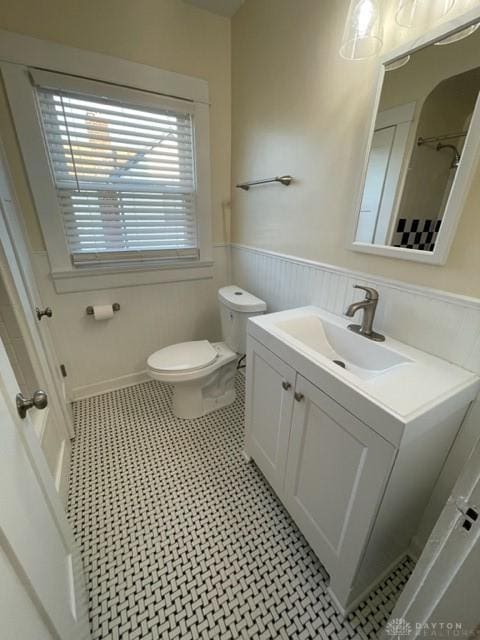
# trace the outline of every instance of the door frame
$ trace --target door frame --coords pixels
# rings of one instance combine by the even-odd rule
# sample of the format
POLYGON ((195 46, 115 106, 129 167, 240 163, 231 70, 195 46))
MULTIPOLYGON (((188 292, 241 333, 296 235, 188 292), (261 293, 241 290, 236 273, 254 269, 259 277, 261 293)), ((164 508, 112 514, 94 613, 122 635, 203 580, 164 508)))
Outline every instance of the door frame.
POLYGON ((41 298, 36 282, 30 257, 31 251, 28 244, 26 231, 22 219, 19 214, 20 209, 14 188, 3 143, 0 138, 0 173, 4 174, 8 191, 10 192, 13 215, 7 215, 0 201, 0 244, 4 254, 10 277, 14 285, 23 314, 22 322, 24 330, 30 339, 29 352, 33 349, 32 361, 36 362, 35 366, 47 369, 53 382, 52 387, 55 391, 67 434, 71 439, 74 435, 72 415, 62 387, 62 383, 57 366, 57 357, 48 326, 44 327, 44 337, 39 331, 33 332, 26 320, 27 314, 32 314, 35 301, 41 298), (21 295, 24 289, 27 297, 21 295))
POLYGON ((3 146, 0 139, 0 180, 2 184, 0 191, 0 266, 10 298, 14 304, 20 329, 33 370, 38 380, 42 381, 49 395, 48 415, 39 414, 38 418, 41 423, 56 429, 61 442, 57 457, 52 470, 56 487, 65 505, 67 495, 71 448, 70 441, 74 434, 71 407, 64 393, 57 358, 48 326, 39 327, 35 312, 35 306, 41 299, 37 286, 31 261, 29 247, 3 146))
MULTIPOLYGON (((445 506, 425 546, 412 575, 406 585, 389 619, 404 626, 404 637, 415 638, 423 635, 423 629, 432 629, 433 617, 438 606, 462 570, 464 563, 468 563, 475 545, 480 545, 480 521, 475 522, 468 533, 461 530, 465 518, 464 514, 474 493, 478 496, 480 492, 480 438, 479 438, 445 506), (464 536, 457 546, 457 554, 451 554, 451 546, 454 535, 458 539, 459 535, 464 536)), ((380 636, 382 640, 392 640, 392 635, 386 628, 380 636)), ((474 498, 472 501, 478 509, 478 504, 474 498)))

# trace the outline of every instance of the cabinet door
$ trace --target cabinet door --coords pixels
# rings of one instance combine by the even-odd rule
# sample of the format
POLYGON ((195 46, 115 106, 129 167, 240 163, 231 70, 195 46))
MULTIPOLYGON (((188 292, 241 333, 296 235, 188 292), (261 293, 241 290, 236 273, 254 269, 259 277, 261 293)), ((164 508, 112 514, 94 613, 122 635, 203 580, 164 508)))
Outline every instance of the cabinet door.
POLYGON ((393 446, 301 376, 297 376, 296 395, 286 472, 285 489, 285 503, 290 513, 322 563, 330 574, 332 584, 348 584, 353 578, 377 510, 396 453, 393 446))
POLYGON ((247 386, 246 409, 246 453, 252 457, 278 495, 282 498, 288 444, 293 408, 293 392, 295 381, 295 371, 258 342, 249 337, 247 348, 247 386))

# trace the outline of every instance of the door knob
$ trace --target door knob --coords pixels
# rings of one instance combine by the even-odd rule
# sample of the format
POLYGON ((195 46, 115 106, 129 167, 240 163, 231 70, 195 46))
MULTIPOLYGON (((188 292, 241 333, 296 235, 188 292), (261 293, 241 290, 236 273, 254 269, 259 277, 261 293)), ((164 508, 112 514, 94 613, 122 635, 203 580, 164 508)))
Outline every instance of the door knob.
POLYGON ((295 400, 298 402, 302 401, 304 398, 304 394, 303 394, 299 392, 295 392, 294 395, 295 400))
POLYGON ((282 385, 283 389, 287 391, 288 390, 291 388, 291 383, 290 383, 287 381, 282 381, 282 385))
POLYGON ((40 410, 45 409, 48 404, 48 396, 46 392, 42 390, 36 390, 31 398, 25 398, 21 392, 16 395, 16 400, 17 412, 21 419, 25 418, 28 410, 34 407, 40 410))
POLYGON ((51 308, 46 306, 43 310, 36 306, 35 310, 37 317, 39 321, 45 316, 49 318, 53 317, 53 312, 51 308))

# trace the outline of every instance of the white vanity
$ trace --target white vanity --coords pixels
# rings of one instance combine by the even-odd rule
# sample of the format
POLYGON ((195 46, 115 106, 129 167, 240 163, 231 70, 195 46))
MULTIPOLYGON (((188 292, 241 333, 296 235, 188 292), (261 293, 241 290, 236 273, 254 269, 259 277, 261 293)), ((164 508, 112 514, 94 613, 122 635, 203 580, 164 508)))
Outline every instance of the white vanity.
POLYGON ((385 342, 376 343, 347 329, 347 320, 313 306, 255 317, 248 322, 246 426, 246 455, 253 459, 283 503, 330 575, 330 593, 343 613, 352 609, 407 552, 440 471, 469 405, 480 389, 480 381, 474 374, 387 337, 385 342))

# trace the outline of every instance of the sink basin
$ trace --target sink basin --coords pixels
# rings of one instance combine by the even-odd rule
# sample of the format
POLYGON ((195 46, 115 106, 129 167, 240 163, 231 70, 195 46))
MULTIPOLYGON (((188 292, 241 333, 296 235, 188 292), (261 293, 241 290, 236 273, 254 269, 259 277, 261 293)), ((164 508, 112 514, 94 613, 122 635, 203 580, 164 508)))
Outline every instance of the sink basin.
POLYGON ((346 325, 338 324, 311 313, 276 322, 275 327, 300 343, 309 350, 317 353, 360 378, 369 379, 385 374, 395 368, 414 362, 404 355, 393 350, 384 344, 371 341, 363 336, 351 332, 346 325))
MULTIPOLYGON (((271 352, 303 378, 324 392, 361 420, 383 435, 389 430, 388 439, 392 442, 400 442, 406 423, 412 429, 423 429, 426 424, 436 424, 441 416, 450 414, 473 399, 480 388, 480 380, 472 373, 432 355, 398 341, 387 335, 385 342, 375 342, 348 330, 349 319, 312 305, 252 317, 248 320, 247 329, 251 349, 264 348, 271 352)), ((292 372, 284 372, 288 382, 293 383, 292 372)))

